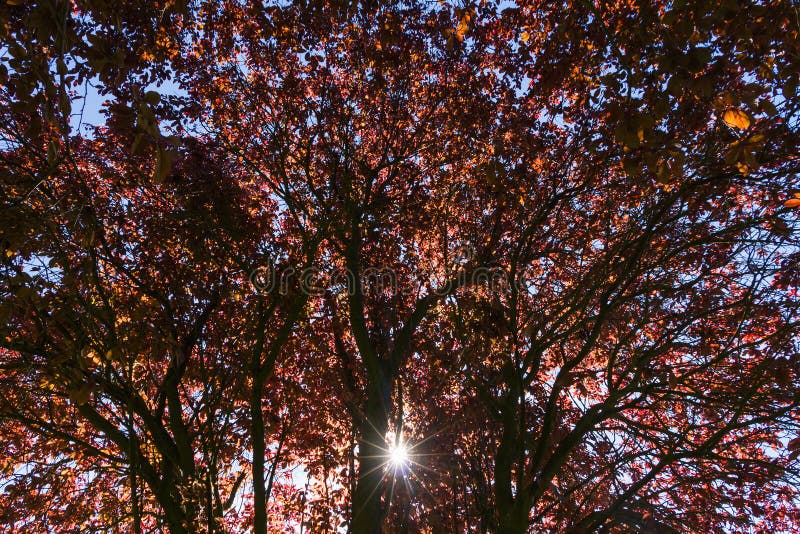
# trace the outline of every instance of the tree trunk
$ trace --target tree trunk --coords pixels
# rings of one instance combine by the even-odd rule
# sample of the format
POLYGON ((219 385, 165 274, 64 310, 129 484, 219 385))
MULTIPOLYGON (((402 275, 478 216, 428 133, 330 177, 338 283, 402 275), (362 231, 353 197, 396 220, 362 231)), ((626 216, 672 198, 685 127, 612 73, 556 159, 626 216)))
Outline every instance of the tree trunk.
POLYGON ((170 492, 169 484, 161 486, 153 487, 153 491, 157 500, 161 506, 164 512, 164 518, 167 524, 167 528, 170 534, 188 534, 189 530, 187 520, 188 519, 177 499, 170 492))
POLYGON ((528 493, 516 487, 516 495, 513 480, 514 466, 519 454, 519 433, 516 426, 516 420, 513 416, 513 407, 507 407, 503 431, 495 460, 495 496, 498 526, 497 530, 498 534, 525 534, 529 526, 529 513, 530 509, 528 493))
POLYGON ((523 514, 512 513, 509 515, 500 517, 498 529, 498 534, 527 534, 529 525, 527 513, 523 514))
POLYGON ((387 453, 385 441, 389 415, 388 396, 374 389, 368 397, 365 409, 365 418, 362 424, 358 456, 359 467, 355 493, 352 500, 352 520, 350 528, 351 534, 380 534, 387 511, 382 500, 384 487, 383 480, 387 453))
POLYGON ((265 430, 262 411, 262 402, 261 395, 263 387, 263 380, 257 375, 254 380, 253 388, 251 392, 250 406, 251 410, 251 429, 253 456, 252 464, 254 517, 253 534, 267 534, 267 505, 265 481, 265 456, 266 452, 265 435, 265 430))

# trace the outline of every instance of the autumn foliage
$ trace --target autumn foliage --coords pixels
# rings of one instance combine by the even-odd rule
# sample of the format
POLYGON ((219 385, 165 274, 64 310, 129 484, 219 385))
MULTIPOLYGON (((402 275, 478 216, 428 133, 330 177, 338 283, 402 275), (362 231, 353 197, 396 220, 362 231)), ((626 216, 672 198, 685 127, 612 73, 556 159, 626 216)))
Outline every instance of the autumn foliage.
POLYGON ((800 241, 799 10, 789 1, 338 2, 7 0, 0 13, 0 532, 264 533, 537 532, 797 532, 800 528, 800 241))

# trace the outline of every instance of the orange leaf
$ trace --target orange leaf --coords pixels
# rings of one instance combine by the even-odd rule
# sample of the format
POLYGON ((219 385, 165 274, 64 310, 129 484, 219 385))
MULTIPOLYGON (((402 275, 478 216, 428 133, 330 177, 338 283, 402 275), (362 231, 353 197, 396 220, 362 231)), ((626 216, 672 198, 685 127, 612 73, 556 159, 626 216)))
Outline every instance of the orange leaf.
POLYGON ((723 120, 729 127, 741 129, 743 130, 748 128, 751 124, 751 120, 747 113, 741 110, 735 109, 728 109, 723 116, 723 120))

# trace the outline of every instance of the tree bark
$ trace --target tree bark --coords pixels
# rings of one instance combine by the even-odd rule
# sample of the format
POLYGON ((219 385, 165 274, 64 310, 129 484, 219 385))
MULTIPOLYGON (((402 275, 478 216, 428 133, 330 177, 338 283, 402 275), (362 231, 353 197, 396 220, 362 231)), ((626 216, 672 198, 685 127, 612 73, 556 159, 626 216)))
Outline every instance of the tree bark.
POLYGON ((161 507, 164 513, 164 519, 167 525, 167 529, 170 534, 187 534, 190 532, 188 524, 191 516, 188 516, 180 500, 178 486, 174 477, 167 475, 163 477, 159 477, 154 473, 146 470, 143 474, 157 501, 161 507))
POLYGON ((386 512, 382 499, 384 486, 383 481, 386 456, 385 436, 387 431, 389 414, 388 397, 382 389, 372 389, 365 405, 365 417, 361 427, 358 456, 359 467, 355 493, 352 502, 352 520, 350 528, 350 534, 381 534, 386 512))
POLYGON ((517 427, 516 402, 508 402, 505 408, 503 431, 495 460, 495 497, 497 512, 497 533, 502 534, 525 534, 529 526, 529 514, 530 506, 528 494, 525 488, 514 488, 514 465, 520 461, 520 434, 517 427))
POLYGON ((265 479, 265 457, 266 453, 265 434, 265 429, 262 410, 262 392, 264 383, 257 374, 254 380, 250 401, 251 417, 251 430, 253 455, 252 466, 254 510, 253 534, 267 534, 267 505, 265 479))

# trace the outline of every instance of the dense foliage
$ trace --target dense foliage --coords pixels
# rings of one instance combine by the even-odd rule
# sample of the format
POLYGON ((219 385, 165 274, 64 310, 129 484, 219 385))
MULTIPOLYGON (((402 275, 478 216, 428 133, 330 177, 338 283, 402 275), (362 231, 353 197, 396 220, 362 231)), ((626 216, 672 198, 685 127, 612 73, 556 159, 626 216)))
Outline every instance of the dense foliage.
POLYGON ((0 526, 6 532, 434 532, 796 532, 800 527, 800 353, 799 265, 800 13, 790 0, 752 2, 574 0, 565 2, 250 2, 230 0, 7 0, 0 9, 0 526))

